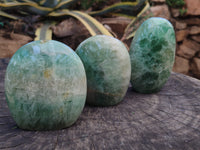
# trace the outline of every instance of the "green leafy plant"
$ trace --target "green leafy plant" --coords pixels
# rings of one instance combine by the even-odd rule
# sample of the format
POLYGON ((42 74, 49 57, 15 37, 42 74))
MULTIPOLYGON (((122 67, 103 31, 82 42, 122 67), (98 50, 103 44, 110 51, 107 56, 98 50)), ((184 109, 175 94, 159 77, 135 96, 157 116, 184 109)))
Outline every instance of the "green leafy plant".
POLYGON ((81 0, 81 4, 80 2, 81 8, 86 9, 88 9, 94 5, 95 5, 108 1, 106 0, 81 0))
POLYGON ((180 15, 183 16, 187 11, 188 10, 184 8, 185 2, 184 0, 166 0, 166 2, 168 5, 169 6, 173 8, 179 8, 180 15))
POLYGON ((169 6, 174 7, 178 8, 177 7, 179 8, 184 6, 185 4, 184 0, 166 0, 166 2, 169 6))
MULTIPOLYGON (((52 20, 55 20, 59 17, 67 16, 71 16, 79 20, 88 30, 92 36, 99 34, 109 35, 112 36, 112 34, 98 21, 93 17, 91 16, 103 15, 108 14, 124 16, 128 17, 133 19, 133 22, 138 17, 146 10, 147 10, 149 5, 148 0, 136 0, 124 1, 116 3, 101 10, 95 11, 86 12, 75 10, 72 9, 74 4, 85 2, 88 5, 90 6, 92 2, 99 2, 104 0, 92 0, 88 1, 88 4, 86 0, 81 1, 77 0, 0 0, 0 16, 6 17, 7 18, 16 20, 19 19, 23 19, 23 17, 21 16, 28 15, 40 15, 45 21, 45 17, 48 21, 50 16, 50 18, 56 18, 52 20), (16 11, 18 15, 14 15, 11 13, 13 9, 14 10, 16 11)), ((48 28, 50 25, 49 22, 47 27, 46 25, 44 29, 39 28, 36 32, 37 32, 36 36, 40 35, 38 39, 43 38, 47 35, 50 35, 50 31, 48 28), (42 33, 46 35, 45 36, 41 36, 40 32, 43 31, 42 33), (44 32, 45 28, 48 33, 44 32)), ((127 39, 131 37, 131 35, 127 35, 127 39)), ((85 6, 83 7, 87 7, 89 6, 85 6)), ((54 21, 52 22, 55 23, 54 21)))
POLYGON ((180 10, 179 8, 180 15, 183 16, 187 11, 187 9, 185 9, 181 8, 180 10))

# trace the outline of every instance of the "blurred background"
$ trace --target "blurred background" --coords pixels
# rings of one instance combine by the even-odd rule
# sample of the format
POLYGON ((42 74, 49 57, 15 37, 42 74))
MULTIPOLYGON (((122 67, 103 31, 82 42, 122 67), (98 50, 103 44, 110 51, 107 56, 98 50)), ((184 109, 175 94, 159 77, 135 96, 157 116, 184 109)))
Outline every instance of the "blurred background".
POLYGON ((175 72, 181 73, 200 79, 200 0, 108 0, 110 1, 104 0, 0 0, 0 58, 9 58, 23 45, 31 41, 39 39, 54 39, 62 42, 74 49, 84 40, 92 35, 101 34, 108 34, 107 31, 113 36, 124 42, 128 49, 129 47, 135 32, 142 22, 152 16, 166 18, 173 24, 176 34, 177 45, 175 62, 173 70, 175 72))

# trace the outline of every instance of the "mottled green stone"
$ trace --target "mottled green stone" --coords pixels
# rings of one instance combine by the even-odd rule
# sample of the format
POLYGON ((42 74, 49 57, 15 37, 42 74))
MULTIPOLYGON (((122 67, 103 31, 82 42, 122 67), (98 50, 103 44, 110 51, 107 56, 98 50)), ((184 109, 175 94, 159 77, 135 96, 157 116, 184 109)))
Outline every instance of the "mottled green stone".
POLYGON ((10 61, 6 71, 5 82, 5 92, 8 105, 11 113, 18 126, 23 129, 34 130, 52 130, 65 128, 73 124, 77 120, 83 109, 85 102, 87 85, 86 76, 83 64, 77 54, 70 48, 60 42, 51 40, 49 41, 35 41, 25 45, 16 52, 10 61))
POLYGON ((123 98, 126 93, 130 80, 131 71, 130 58, 127 50, 123 43, 115 38, 103 35, 98 35, 89 38, 82 42, 78 47, 76 51, 83 63, 86 71, 87 81, 87 97, 86 102, 91 105, 102 106, 107 106, 114 105, 120 102, 123 98))
POLYGON ((132 86, 134 90, 143 93, 151 93, 159 91, 167 81, 171 73, 172 68, 174 63, 176 42, 175 39, 175 33, 173 27, 169 21, 163 18, 153 17, 144 22, 139 28, 136 32, 135 36, 131 44, 130 51, 131 65, 132 71, 131 76, 131 80, 132 86))

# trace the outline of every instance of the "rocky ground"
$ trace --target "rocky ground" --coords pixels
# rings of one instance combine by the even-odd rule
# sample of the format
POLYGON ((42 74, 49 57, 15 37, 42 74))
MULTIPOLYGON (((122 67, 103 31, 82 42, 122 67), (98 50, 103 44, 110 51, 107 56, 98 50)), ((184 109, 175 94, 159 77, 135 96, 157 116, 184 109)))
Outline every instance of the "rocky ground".
POLYGON ((192 76, 197 78, 200 79, 200 1, 198 0, 185 0, 186 5, 184 6, 187 11, 185 14, 181 14, 180 9, 178 8, 172 8, 167 6, 165 0, 151 0, 153 4, 151 8, 152 13, 156 16, 163 17, 171 21, 174 26, 176 33, 177 46, 175 63, 173 69, 176 73, 177 72, 192 76))
MULTIPOLYGON (((177 46, 175 63, 174 66, 173 71, 185 74, 200 79, 200 0, 185 0, 186 5, 183 7, 188 11, 182 15, 179 8, 174 8, 168 7, 165 0, 151 0, 151 7, 150 11, 151 15, 165 18, 169 20, 174 26, 176 33, 177 46)), ((10 23, 11 27, 6 29, 0 30, 0 58, 11 57, 15 52, 19 48, 23 45, 33 40, 34 40, 34 33, 33 28, 30 21, 28 27, 23 23, 19 21, 10 23)), ((63 21, 59 24, 53 27, 52 28, 54 34, 53 39, 55 39, 65 43, 71 47, 71 48, 75 49, 79 43, 85 39, 90 36, 87 30, 81 26, 79 22, 74 19, 69 19, 63 21)), ((112 32, 113 32, 118 39, 122 39, 123 33, 126 26, 130 23, 131 19, 126 19, 122 17, 112 18, 97 18, 102 23, 112 32)), ((129 46, 130 44, 130 40, 124 42, 129 46)))

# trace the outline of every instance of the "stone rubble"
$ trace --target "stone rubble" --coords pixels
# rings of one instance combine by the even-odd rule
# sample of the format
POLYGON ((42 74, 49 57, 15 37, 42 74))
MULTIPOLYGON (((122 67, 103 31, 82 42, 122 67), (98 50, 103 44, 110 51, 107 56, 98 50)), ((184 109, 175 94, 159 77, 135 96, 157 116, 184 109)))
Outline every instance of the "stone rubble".
POLYGON ((30 36, 24 35, 19 34, 15 33, 8 34, 6 38, 5 34, 6 36, 6 31, 0 30, 0 58, 11 58, 16 51, 22 46, 33 40, 30 36))
POLYGON ((191 68, 191 69, 193 72, 194 73, 194 77, 199 78, 200 78, 200 70, 199 72, 200 68, 200 59, 198 57, 194 57, 192 61, 191 68))
POLYGON ((176 56, 175 59, 174 67, 175 67, 177 72, 185 74, 187 74, 189 71, 190 66, 189 65, 189 60, 182 57, 176 56), (181 64, 183 65, 180 65, 181 64))
POLYGON ((151 7, 151 12, 155 15, 153 16, 157 16, 165 18, 169 20, 171 16, 170 17, 170 13, 167 5, 165 4, 162 5, 154 6, 151 7))
POLYGON ((192 49, 188 47, 183 44, 182 45, 181 44, 179 48, 177 48, 177 54, 175 55, 182 57, 186 59, 190 59, 194 57, 196 52, 192 49))
POLYGON ((173 8, 167 6, 166 4, 165 0, 151 0, 151 1, 153 5, 151 8, 152 14, 156 17, 163 17, 169 20, 174 26, 174 27, 176 34, 177 45, 175 62, 173 70, 175 72, 181 73, 195 77, 199 79, 200 79, 200 0, 185 0, 185 4, 184 8, 188 11, 183 15, 181 15, 180 10, 179 8, 173 8), (167 9, 166 6, 168 7, 167 9))
POLYGON ((200 0, 185 0, 186 5, 187 9, 187 15, 200 15, 200 0))
POLYGON ((182 41, 186 38, 188 34, 188 30, 187 29, 185 30, 180 30, 176 31, 176 38, 177 42, 181 42, 182 41))
POLYGON ((200 35, 195 35, 190 37, 192 38, 191 39, 195 41, 200 43, 200 35))
POLYGON ((200 34, 200 26, 192 26, 190 29, 190 30, 189 34, 192 35, 200 34))
POLYGON ((187 24, 185 22, 181 21, 176 21, 175 28, 180 30, 185 29, 187 28, 187 24))

